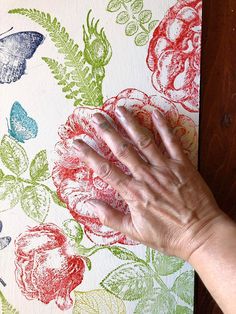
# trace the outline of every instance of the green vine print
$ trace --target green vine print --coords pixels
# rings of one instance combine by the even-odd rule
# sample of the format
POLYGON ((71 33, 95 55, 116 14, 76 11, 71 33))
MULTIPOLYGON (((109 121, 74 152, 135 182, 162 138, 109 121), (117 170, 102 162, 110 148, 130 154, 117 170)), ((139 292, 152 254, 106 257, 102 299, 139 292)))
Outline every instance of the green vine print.
POLYGON ((1 291, 0 292, 0 300, 1 308, 0 306, 1 311, 0 312, 3 314, 19 314, 19 312, 15 309, 14 309, 12 305, 10 305, 6 299, 1 291))
POLYGON ((116 17, 116 23, 123 25, 125 25, 125 34, 131 37, 135 35, 134 41, 137 46, 144 46, 149 42, 150 36, 153 30, 157 26, 158 20, 152 20, 152 14, 151 10, 144 9, 144 0, 109 0, 107 7, 107 12, 114 12, 118 13, 116 17))
POLYGON ((194 275, 193 271, 186 271, 181 273, 181 269, 185 262, 175 257, 166 256, 159 252, 147 248, 146 261, 139 258, 131 251, 127 254, 127 251, 120 247, 114 247, 110 250, 115 256, 123 260, 127 261, 112 271, 101 281, 100 285, 106 290, 122 300, 127 301, 138 301, 134 312, 135 314, 150 313, 155 313, 158 309, 158 313, 164 313, 168 314, 172 313, 185 314, 189 314, 193 312, 193 283, 194 275), (178 275, 174 283, 171 287, 167 286, 163 280, 163 278, 174 274, 178 275))
POLYGON ((59 206, 65 207, 65 204, 58 199, 56 192, 52 190, 45 184, 43 182, 48 180, 50 176, 49 168, 47 159, 47 155, 45 150, 38 152, 30 163, 25 149, 16 141, 7 135, 4 135, 0 144, 0 159, 5 168, 9 170, 12 174, 5 174, 1 168, 0 173, 0 212, 11 209, 20 203, 23 210, 26 214, 28 216, 37 222, 43 223, 47 217, 51 201, 52 200, 59 206), (29 180, 22 177, 22 176, 28 169, 30 178, 29 180))
POLYGON ((111 48, 103 29, 98 32, 98 21, 94 24, 94 19, 90 22, 89 13, 87 19, 87 31, 85 27, 83 27, 84 35, 83 37, 85 45, 84 52, 80 51, 78 44, 71 38, 66 30, 57 19, 56 17, 53 18, 49 13, 45 13, 35 9, 29 9, 19 8, 8 11, 12 14, 20 14, 25 16, 37 23, 47 31, 58 52, 64 56, 64 64, 59 63, 57 60, 47 57, 43 57, 44 62, 46 62, 54 77, 58 81, 58 85, 62 86, 62 90, 65 94, 65 98, 73 100, 75 106, 100 106, 103 104, 102 83, 105 73, 104 67, 110 60, 112 52, 111 53, 111 48))
MULTIPOLYGON (((193 286, 194 274, 192 270, 183 272, 184 261, 176 257, 168 256, 149 248, 146 248, 146 259, 144 260, 128 249, 120 246, 95 246, 87 248, 81 244, 83 237, 83 230, 79 223, 72 219, 63 222, 63 228, 64 232, 70 239, 74 246, 77 254, 85 259, 89 270, 93 267, 90 258, 100 250, 107 250, 115 257, 125 262, 110 272, 100 283, 101 287, 110 294, 123 301, 138 301, 134 312, 135 314, 152 313, 157 313, 176 314, 191 314, 193 311, 193 286), (165 283, 169 275, 175 275, 175 282, 169 286, 165 283)), ((93 304, 95 297, 102 298, 103 292, 99 292, 99 296, 94 292, 76 292, 77 300, 73 313, 82 313, 77 309, 87 308, 91 302, 93 304), (84 305, 79 307, 79 299, 84 305)))

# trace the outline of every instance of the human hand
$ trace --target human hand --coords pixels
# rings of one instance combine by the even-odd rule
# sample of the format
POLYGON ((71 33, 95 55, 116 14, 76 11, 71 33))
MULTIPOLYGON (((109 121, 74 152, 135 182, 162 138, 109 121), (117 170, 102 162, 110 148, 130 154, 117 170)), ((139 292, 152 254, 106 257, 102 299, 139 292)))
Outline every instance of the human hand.
POLYGON ((123 107, 118 107, 116 114, 121 124, 139 151, 141 155, 117 132, 101 114, 95 114, 93 117, 95 129, 110 148, 113 153, 130 171, 131 175, 126 174, 113 164, 107 161, 81 140, 73 140, 77 149, 78 157, 97 173, 96 174, 118 191, 129 207, 130 213, 124 214, 100 200, 90 200, 89 203, 103 224, 127 235, 132 239, 168 254, 177 256, 186 260, 212 236, 213 231, 212 227, 215 221, 223 218, 224 214, 218 207, 210 191, 200 175, 185 155, 177 139, 172 133, 162 115, 156 109, 153 114, 153 122, 159 133, 169 156, 164 156, 155 144, 152 134, 140 125, 134 117, 123 107))

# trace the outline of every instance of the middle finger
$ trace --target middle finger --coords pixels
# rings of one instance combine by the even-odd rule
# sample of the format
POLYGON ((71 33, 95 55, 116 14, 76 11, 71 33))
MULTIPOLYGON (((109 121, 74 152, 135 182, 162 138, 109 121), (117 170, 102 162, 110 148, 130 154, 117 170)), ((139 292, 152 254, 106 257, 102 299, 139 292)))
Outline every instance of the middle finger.
POLYGON ((93 121, 95 125, 95 128, 98 133, 106 143, 109 147, 118 160, 122 162, 131 172, 133 174, 137 173, 141 166, 145 164, 145 162, 139 155, 135 150, 132 145, 132 144, 127 141, 121 136, 119 134, 111 125, 105 118, 102 114, 97 113, 93 115, 93 121))

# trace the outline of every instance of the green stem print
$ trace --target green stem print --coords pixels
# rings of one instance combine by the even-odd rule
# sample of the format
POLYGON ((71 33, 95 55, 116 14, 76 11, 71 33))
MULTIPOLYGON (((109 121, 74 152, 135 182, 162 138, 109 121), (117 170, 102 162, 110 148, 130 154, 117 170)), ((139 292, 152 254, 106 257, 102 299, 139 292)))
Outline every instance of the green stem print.
MULTIPOLYGON (((155 313, 158 308, 158 313, 170 313, 187 314, 192 313, 193 299, 193 271, 188 271, 181 273, 181 269, 185 262, 175 257, 167 256, 153 250, 147 249, 147 254, 149 263, 139 258, 131 251, 127 256, 127 248, 125 253, 117 255, 117 257, 122 256, 121 259, 129 261, 126 263, 121 265, 109 273, 100 283, 103 288, 122 300, 127 301, 132 301, 137 300, 138 302, 134 313, 138 314, 147 313, 155 313), (173 285, 168 286, 163 282, 164 277, 175 274, 177 272, 177 277, 173 285)), ((120 247, 116 247, 115 250, 124 250, 120 247)))
POLYGON ((45 184, 43 182, 51 178, 49 170, 46 151, 43 150, 36 154, 30 164, 25 149, 16 141, 7 135, 4 135, 1 141, 0 148, 0 159, 5 168, 9 170, 12 174, 4 174, 3 170, 0 171, 0 203, 1 205, 0 212, 13 208, 19 203, 20 203, 23 210, 28 216, 39 223, 43 223, 47 217, 51 201, 51 199, 59 206, 65 207, 65 204, 58 199, 56 192, 52 190, 45 184), (30 179, 23 178, 22 176, 29 168, 30 179))
POLYGON ((93 246, 89 248, 81 245, 83 238, 83 230, 79 223, 73 219, 69 219, 63 223, 63 228, 64 232, 74 244, 77 255, 83 257, 87 264, 89 271, 93 265, 90 259, 93 255, 102 250, 107 250, 115 257, 126 262, 113 270, 101 281, 100 285, 104 289, 98 292, 93 291, 87 292, 75 292, 76 300, 74 309, 74 313, 80 313, 84 306, 87 310, 92 301, 101 305, 100 302, 95 302, 95 298, 111 298, 110 294, 119 299, 125 301, 137 301, 137 305, 134 313, 140 314, 145 313, 156 313, 157 308, 159 313, 170 313, 187 314, 192 313, 193 299, 193 271, 180 272, 184 265, 184 261, 174 257, 166 255, 146 247, 146 256, 145 260, 139 257, 133 252, 121 246, 93 246), (176 274, 174 283, 169 286, 163 280, 166 276, 176 274), (103 295, 105 290, 108 294, 103 295))
POLYGON ((6 299, 1 291, 0 292, 0 306, 1 304, 0 308, 1 310, 0 312, 3 314, 19 314, 19 312, 15 309, 14 309, 12 305, 10 305, 6 299))
POLYGON ((109 0, 107 7, 107 11, 112 13, 116 12, 118 13, 116 17, 116 23, 123 25, 125 25, 125 34, 131 37, 135 35, 134 41, 136 46, 145 46, 149 42, 150 36, 152 32, 156 26, 159 20, 152 20, 152 14, 151 10, 143 9, 144 5, 144 0, 109 0))
POLYGON ((50 14, 39 11, 35 9, 18 9, 9 10, 9 13, 14 14, 20 14, 25 16, 36 22, 48 32, 52 41, 60 54, 64 55, 64 64, 59 63, 58 61, 47 57, 42 58, 46 62, 54 77, 58 81, 58 85, 62 86, 62 90, 65 94, 65 98, 74 100, 74 106, 100 106, 103 104, 102 83, 105 76, 105 67, 111 59, 112 53, 111 47, 103 30, 98 31, 98 21, 90 20, 90 15, 91 11, 89 11, 87 18, 87 25, 83 27, 83 38, 85 46, 84 51, 79 50, 79 46, 74 40, 70 38, 66 30, 55 17, 53 18, 50 14))

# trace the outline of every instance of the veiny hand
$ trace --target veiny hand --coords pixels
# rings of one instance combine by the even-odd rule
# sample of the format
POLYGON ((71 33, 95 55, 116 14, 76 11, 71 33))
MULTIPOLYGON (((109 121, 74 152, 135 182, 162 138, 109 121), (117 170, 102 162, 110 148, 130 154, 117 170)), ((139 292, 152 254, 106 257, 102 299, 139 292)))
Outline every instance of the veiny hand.
POLYGON ((161 114, 156 109, 153 113, 153 122, 159 133, 168 154, 168 158, 160 152, 149 131, 141 126, 133 116, 123 107, 118 107, 116 113, 120 122, 133 142, 140 152, 140 154, 117 132, 101 114, 94 114, 93 121, 97 132, 110 148, 114 154, 130 171, 132 175, 127 175, 114 165, 107 161, 81 140, 75 140, 79 158, 95 171, 100 177, 114 188, 128 204, 131 213, 125 215, 102 201, 94 200, 89 202, 103 224, 121 232, 133 239, 153 248, 160 250, 167 254, 174 255, 189 260, 193 253, 213 236, 213 224, 224 216, 223 212, 219 209, 210 191, 197 171, 185 155, 177 139, 174 135, 161 114))

